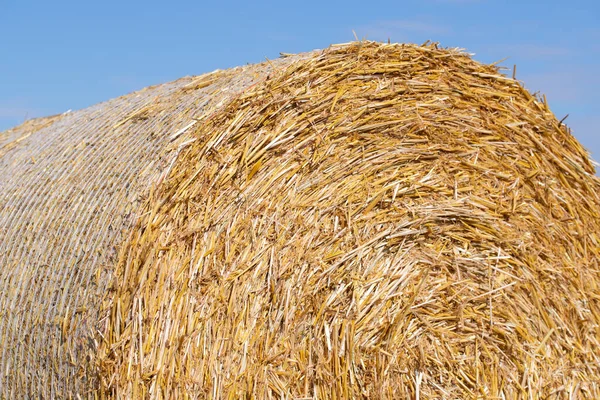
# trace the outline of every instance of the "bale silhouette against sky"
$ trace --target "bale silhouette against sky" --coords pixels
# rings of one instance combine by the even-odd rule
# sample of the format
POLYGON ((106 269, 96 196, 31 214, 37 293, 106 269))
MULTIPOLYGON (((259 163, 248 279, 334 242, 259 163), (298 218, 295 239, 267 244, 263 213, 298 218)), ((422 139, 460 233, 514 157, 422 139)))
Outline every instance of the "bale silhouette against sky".
POLYGON ((600 394, 600 183, 588 154, 544 103, 492 66, 479 64, 458 49, 362 41, 167 83, 72 113, 30 122, 0 134, 0 319, 0 397, 221 398, 437 398, 598 398, 600 394))

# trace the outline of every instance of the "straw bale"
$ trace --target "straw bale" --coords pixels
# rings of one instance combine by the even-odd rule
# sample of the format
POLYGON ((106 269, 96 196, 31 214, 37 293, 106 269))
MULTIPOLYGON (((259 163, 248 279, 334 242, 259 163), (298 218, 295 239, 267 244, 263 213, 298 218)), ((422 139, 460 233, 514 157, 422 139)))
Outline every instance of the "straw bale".
POLYGON ((0 397, 195 398, 498 398, 600 398, 600 184, 588 154, 551 112, 544 100, 527 92, 519 82, 501 74, 497 67, 477 63, 460 49, 440 49, 436 44, 408 45, 355 42, 262 64, 176 81, 71 114, 10 133, 11 141, 24 138, 1 155, 0 167, 12 176, 0 178, 0 247, 0 397))

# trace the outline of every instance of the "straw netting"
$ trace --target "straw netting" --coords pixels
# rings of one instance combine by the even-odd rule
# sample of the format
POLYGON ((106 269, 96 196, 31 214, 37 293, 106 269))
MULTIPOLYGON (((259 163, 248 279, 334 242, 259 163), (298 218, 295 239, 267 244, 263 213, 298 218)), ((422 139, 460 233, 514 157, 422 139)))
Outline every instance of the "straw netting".
MULTIPOLYGON (((587 153, 542 101, 493 67, 479 64, 458 49, 363 42, 334 46, 323 52, 281 60, 260 83, 198 110, 184 96, 211 98, 211 92, 164 93, 162 115, 170 125, 160 132, 177 132, 137 158, 138 144, 127 146, 127 159, 136 159, 136 176, 119 180, 124 162, 87 167, 106 182, 123 193, 110 198, 118 205, 107 208, 105 198, 93 197, 120 229, 102 230, 88 201, 73 207, 73 215, 87 215, 79 225, 88 236, 69 232, 72 220, 64 219, 64 231, 51 227, 59 209, 40 219, 40 204, 30 202, 33 225, 7 235, 12 264, 2 261, 2 290, 17 288, 2 297, 3 304, 13 304, 0 320, 4 327, 0 367, 22 363, 2 376, 2 394, 142 398, 600 398, 600 184, 587 153), (56 235, 63 233, 88 248, 78 256, 98 258, 85 264, 89 280, 66 277, 83 275, 75 254, 70 264, 27 261, 35 249, 39 258, 57 258, 56 235), (30 247, 40 236, 47 247, 30 247), (44 362, 61 368, 40 370, 44 362), (45 314, 36 313, 37 304, 45 305, 45 314), (87 246, 94 234, 103 239, 87 246)), ((148 125, 121 135, 129 140, 148 133, 148 125)), ((51 127, 81 125, 65 116, 51 127)), ((67 179, 96 179, 78 176, 70 165, 67 179)), ((150 112, 140 124, 154 123, 158 118, 150 112)), ((231 72, 220 82, 226 85, 240 73, 231 72)), ((50 196, 37 182, 41 197, 50 196)), ((61 201, 75 202, 73 192, 61 201)), ((117 112, 105 103, 101 110, 117 112)))
POLYGON ((177 139, 187 131, 202 113, 221 106, 227 98, 265 78, 273 67, 289 61, 283 60, 268 64, 244 67, 181 79, 175 82, 150 88, 79 111, 53 117, 32 120, 0 135, 0 399, 27 398, 64 398, 87 397, 96 386, 93 362, 100 302, 112 275, 119 248, 138 216, 140 202, 154 182, 158 181, 179 150, 177 139))

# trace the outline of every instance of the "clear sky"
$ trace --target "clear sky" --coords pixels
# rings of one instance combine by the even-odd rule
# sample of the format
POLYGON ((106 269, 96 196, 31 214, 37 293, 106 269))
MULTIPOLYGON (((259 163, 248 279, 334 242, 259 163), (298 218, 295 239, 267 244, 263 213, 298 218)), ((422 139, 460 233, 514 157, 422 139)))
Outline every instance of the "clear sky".
POLYGON ((592 153, 594 159, 600 160, 600 6, 599 0, 544 1, 510 0, 330 1, 175 1, 0 0, 0 131, 30 118, 79 109, 147 86, 214 70, 277 57, 280 52, 301 52, 353 40, 353 29, 360 38, 420 43, 430 39, 450 47, 462 47, 475 54, 477 60, 490 63, 508 57, 502 64, 510 68, 517 63, 517 78, 523 81, 528 89, 546 94, 552 109, 559 118, 570 115, 566 121, 575 135, 592 153))

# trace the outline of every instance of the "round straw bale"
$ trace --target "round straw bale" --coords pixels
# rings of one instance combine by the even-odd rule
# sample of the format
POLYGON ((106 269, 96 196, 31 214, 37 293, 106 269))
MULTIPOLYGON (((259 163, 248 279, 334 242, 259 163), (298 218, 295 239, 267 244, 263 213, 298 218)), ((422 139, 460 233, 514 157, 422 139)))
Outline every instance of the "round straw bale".
POLYGON ((432 43, 421 46, 356 42, 262 64, 204 75, 158 86, 84 110, 34 122, 0 134, 0 313, 0 397, 197 398, 600 398, 600 184, 588 154, 543 102, 492 66, 479 64, 459 49, 443 49, 432 43))

